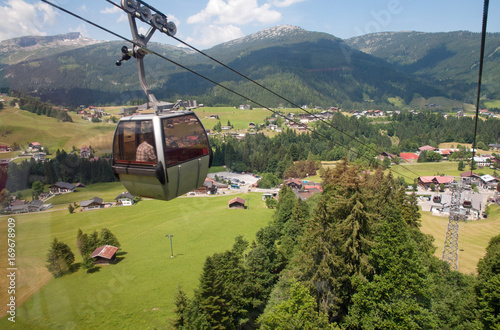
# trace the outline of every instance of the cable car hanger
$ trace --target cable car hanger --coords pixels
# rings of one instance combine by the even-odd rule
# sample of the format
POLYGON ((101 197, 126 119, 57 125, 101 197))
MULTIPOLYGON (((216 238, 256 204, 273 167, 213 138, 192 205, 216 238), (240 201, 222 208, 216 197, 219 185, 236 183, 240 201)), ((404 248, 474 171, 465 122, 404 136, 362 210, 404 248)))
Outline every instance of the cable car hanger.
POLYGON ((151 91, 149 86, 146 81, 145 75, 144 58, 149 52, 146 46, 156 30, 158 30, 170 36, 174 36, 177 31, 175 23, 167 20, 167 17, 149 5, 140 6, 145 3, 132 0, 121 0, 121 7, 127 14, 133 38, 133 47, 131 52, 126 45, 121 48, 122 55, 120 60, 116 61, 116 66, 121 66, 123 61, 128 61, 132 57, 136 58, 138 66, 138 73, 141 86, 153 108, 156 114, 164 110, 172 108, 170 103, 159 102, 151 91), (146 35, 140 34, 137 27, 136 18, 151 26, 146 35), (150 7, 157 12, 152 15, 150 7))
POLYGON ((177 32, 174 22, 168 22, 166 16, 160 13, 151 14, 151 6, 134 0, 122 0, 120 8, 127 13, 133 38, 133 46, 131 52, 126 45, 121 48, 121 59, 115 62, 118 66, 134 57, 137 61, 138 72, 140 84, 148 99, 144 109, 154 109, 154 114, 150 113, 122 117, 116 128, 113 141, 112 171, 132 195, 165 200, 170 200, 194 190, 203 185, 212 162, 213 157, 207 134, 200 120, 193 111, 179 110, 180 100, 176 104, 165 102, 159 102, 154 95, 146 81, 145 75, 144 58, 150 52, 146 46, 156 29, 171 36, 177 32), (148 32, 144 35, 140 34, 137 27, 137 19, 150 25, 148 32))

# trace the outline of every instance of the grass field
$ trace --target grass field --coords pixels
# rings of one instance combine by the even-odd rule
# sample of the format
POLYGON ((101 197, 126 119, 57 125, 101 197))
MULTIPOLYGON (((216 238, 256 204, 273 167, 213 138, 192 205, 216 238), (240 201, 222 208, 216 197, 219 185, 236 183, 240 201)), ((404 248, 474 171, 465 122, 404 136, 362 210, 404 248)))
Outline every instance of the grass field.
MULTIPOLYGON (((225 107, 221 108, 201 108, 194 110, 202 122, 206 129, 212 129, 217 124, 218 120, 216 119, 209 119, 210 115, 218 115, 222 126, 226 126, 229 120, 235 130, 240 130, 247 129, 250 122, 257 124, 263 123, 267 117, 271 117, 273 113, 266 109, 258 108, 251 110, 242 110, 231 107, 225 107)), ((282 113, 298 112, 298 109, 279 109, 282 113)))
POLYGON ((86 188, 77 188, 76 192, 74 193, 63 194, 55 196, 46 202, 55 205, 64 204, 66 205, 75 202, 80 203, 78 202, 88 200, 94 197, 102 198, 106 202, 113 202, 118 195, 126 190, 121 182, 115 182, 111 183, 101 183, 88 185, 86 188))
POLYGON ((107 123, 91 123, 80 119, 75 114, 73 123, 64 123, 56 119, 41 115, 37 115, 17 108, 8 107, 0 111, 0 130, 2 135, 0 138, 0 144, 4 144, 11 145, 15 142, 20 145, 26 147, 31 142, 38 142, 43 146, 48 147, 50 152, 54 154, 57 149, 64 149, 69 152, 74 145, 78 149, 84 145, 90 145, 100 153, 111 153, 111 143, 115 125, 107 123))
MULTIPOLYGON (((0 111, 0 144, 12 145, 14 142, 25 147, 31 142, 39 142, 53 153, 58 149, 72 150, 73 145, 78 149, 84 145, 93 147, 99 154, 110 153, 113 135, 116 125, 111 123, 93 123, 82 120, 80 115, 74 113, 70 114, 73 119, 74 123, 63 123, 56 119, 34 114, 12 107, 8 107, 0 111)), ((222 107, 220 108, 200 108, 195 110, 206 129, 212 129, 217 123, 218 119, 209 119, 209 115, 218 115, 223 126, 227 125, 229 120, 236 130, 246 130, 250 122, 257 124, 263 123, 266 118, 272 115, 271 111, 264 109, 242 110, 230 107, 222 107)), ((105 110, 119 117, 120 107, 110 107, 105 110)), ((0 158, 10 158, 12 153, 7 154, 0 154, 0 158)), ((293 109, 279 109, 285 113, 297 111, 293 109)))
MULTIPOLYGON (((267 224, 272 213, 261 200, 261 194, 251 193, 238 195, 249 200, 250 209, 244 210, 229 210, 226 203, 235 196, 181 198, 168 202, 148 200, 131 207, 121 207, 69 214, 67 210, 26 215, 16 215, 16 258, 17 274, 16 299, 18 303, 16 323, 12 324, 4 317, 0 322, 0 328, 36 329, 41 328, 169 328, 169 321, 173 316, 173 298, 180 284, 189 295, 197 283, 206 256, 231 248, 236 236, 243 235, 249 241, 253 240, 256 231, 267 224), (45 254, 54 237, 68 244, 76 255, 75 241, 78 227, 88 233, 95 229, 108 228, 116 235, 122 244, 121 261, 114 265, 101 267, 98 272, 89 275, 82 269, 58 279, 52 279, 45 267, 45 254), (165 234, 173 234, 174 259, 170 259, 170 246, 165 234)), ((7 257, 5 248, 0 250, 0 286, 5 289, 7 282, 5 274, 7 257)), ((7 296, 6 289, 0 292, 1 312, 5 316, 7 296)), ((0 222, 0 237, 7 237, 6 229, 7 217, 1 217, 0 222)), ((81 256, 76 256, 76 262, 81 262, 81 256)))
MULTIPOLYGON (((492 237, 500 234, 500 206, 496 205, 492 205, 490 215, 487 219, 476 221, 470 221, 460 224, 459 233, 458 271, 468 274, 477 272, 477 263, 486 253, 485 249, 492 237)), ((448 218, 433 216, 428 212, 422 212, 422 224, 421 231, 434 237, 434 246, 436 247, 435 256, 441 259, 444 246, 448 222, 448 218)))

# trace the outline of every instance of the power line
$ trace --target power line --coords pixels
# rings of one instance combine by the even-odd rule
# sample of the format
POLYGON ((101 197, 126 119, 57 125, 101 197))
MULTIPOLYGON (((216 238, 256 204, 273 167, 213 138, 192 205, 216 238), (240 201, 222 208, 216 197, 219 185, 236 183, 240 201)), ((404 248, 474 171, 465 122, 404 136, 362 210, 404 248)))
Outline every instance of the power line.
POLYGON ((476 144, 477 128, 479 116, 479 108, 481 85, 483 68, 484 56, 485 43, 486 33, 487 20, 488 14, 489 0, 484 0, 483 15, 482 30, 480 51, 479 70, 478 84, 477 93, 476 108, 475 121, 474 136, 472 149, 471 170, 471 174, 472 174, 474 162, 476 144))
MULTIPOLYGON (((165 56, 145 47, 140 46, 142 49, 163 59, 193 74, 210 82, 215 85, 220 87, 253 103, 283 118, 303 127, 310 132, 331 142, 349 151, 353 152, 358 156, 367 159, 371 165, 374 161, 374 160, 363 155, 349 147, 333 140, 321 133, 308 127, 308 126, 287 117, 279 112, 267 107, 252 99, 217 82, 183 65, 170 59, 165 56)), ((110 30, 105 28, 74 13, 50 2, 46 0, 40 0, 66 13, 113 35, 118 38, 135 45, 137 45, 137 43, 110 30)), ((391 169, 391 171, 411 180, 412 178, 391 169)), ((365 146, 366 145, 356 139, 351 137, 352 139, 365 146)), ((109 0, 106 1, 118 7, 118 5, 109 0)), ((350 137, 348 134, 337 129, 340 132, 350 137)), ((373 150, 372 148, 367 146, 370 149, 373 150)), ((142 3, 144 2, 138 0, 142 3)))

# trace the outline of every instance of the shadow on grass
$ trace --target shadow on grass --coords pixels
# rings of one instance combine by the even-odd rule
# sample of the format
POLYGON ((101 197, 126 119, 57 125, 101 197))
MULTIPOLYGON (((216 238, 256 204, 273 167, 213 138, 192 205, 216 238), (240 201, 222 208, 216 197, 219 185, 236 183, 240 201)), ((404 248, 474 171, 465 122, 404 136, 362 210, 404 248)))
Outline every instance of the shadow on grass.
POLYGON ((125 257, 116 257, 112 264, 117 264, 121 262, 121 261, 125 259, 125 257))
POLYGON ((87 273, 90 274, 96 273, 96 272, 100 271, 100 268, 102 267, 95 266, 94 267, 87 269, 87 273))
POLYGON ((82 264, 83 263, 75 263, 71 265, 67 273, 70 274, 72 274, 76 272, 81 268, 82 264))

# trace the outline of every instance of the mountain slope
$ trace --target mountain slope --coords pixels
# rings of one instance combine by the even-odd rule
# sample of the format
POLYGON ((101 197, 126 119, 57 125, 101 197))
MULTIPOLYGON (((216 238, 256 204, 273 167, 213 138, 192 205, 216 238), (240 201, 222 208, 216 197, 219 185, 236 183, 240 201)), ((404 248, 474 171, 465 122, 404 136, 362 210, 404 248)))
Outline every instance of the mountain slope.
MULTIPOLYGON (((478 69, 481 34, 464 31, 445 33, 401 32, 389 32, 370 34, 345 40, 347 44, 368 54, 376 56, 396 65, 399 70, 421 77, 438 81, 448 92, 451 97, 461 99, 465 96, 473 98, 478 77, 478 69)), ((498 82, 500 78, 500 33, 488 33, 486 37, 484 70, 483 83, 488 97, 496 99, 500 97, 500 91, 498 82)))
MULTIPOLYGON (((398 71, 394 66, 383 60, 351 48, 344 41, 328 34, 307 31, 297 27, 279 26, 239 39, 213 47, 205 52, 289 99, 294 103, 318 105, 325 107, 336 105, 351 107, 354 103, 360 108, 386 104, 388 97, 401 97, 408 103, 416 93, 426 97, 444 94, 433 86, 406 73, 398 71)), ((103 42, 34 60, 6 66, 0 70, 0 86, 28 92, 53 102, 72 105, 89 104, 123 103, 131 99, 145 98, 139 86, 134 59, 118 68, 113 64, 120 57, 121 42, 103 42)), ((145 59, 147 80, 158 98, 196 98, 208 105, 232 105, 247 101, 224 90, 156 56, 150 55, 145 59)), ((150 48, 194 70, 267 106, 290 105, 273 96, 226 69, 212 62, 199 54, 180 48, 152 43, 150 48)))
POLYGON ((65 51, 84 47, 90 45, 100 43, 100 41, 82 37, 80 33, 76 32, 53 36, 30 36, 11 39, 0 42, 0 63, 7 64, 15 64, 24 61, 32 60, 56 54, 65 51))

